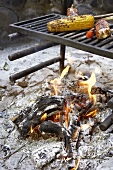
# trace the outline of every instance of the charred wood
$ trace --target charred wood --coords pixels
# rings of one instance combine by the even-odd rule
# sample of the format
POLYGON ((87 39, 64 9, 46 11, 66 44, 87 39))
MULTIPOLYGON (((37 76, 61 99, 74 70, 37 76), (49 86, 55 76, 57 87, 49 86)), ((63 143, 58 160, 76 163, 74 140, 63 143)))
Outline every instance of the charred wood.
POLYGON ((33 127, 31 128, 35 128, 35 127, 43 122, 43 119, 41 119, 46 112, 46 116, 44 120, 53 114, 55 114, 57 110, 58 112, 63 110, 64 104, 64 99, 63 97, 59 97, 55 96, 57 97, 48 96, 44 96, 38 99, 37 100, 30 108, 26 110, 26 109, 22 111, 16 116, 11 119, 16 125, 19 131, 22 136, 26 136, 29 131, 31 126, 33 127))
POLYGON ((62 127, 60 125, 49 120, 47 121, 45 121, 40 124, 39 129, 41 132, 50 133, 54 134, 58 137, 62 137, 61 138, 63 137, 62 127))

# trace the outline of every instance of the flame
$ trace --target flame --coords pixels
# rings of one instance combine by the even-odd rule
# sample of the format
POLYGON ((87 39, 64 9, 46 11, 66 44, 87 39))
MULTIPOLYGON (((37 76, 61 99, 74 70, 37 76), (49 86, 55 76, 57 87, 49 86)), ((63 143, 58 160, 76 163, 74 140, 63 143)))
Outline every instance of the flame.
POLYGON ((74 134, 72 138, 72 141, 76 138, 78 133, 80 129, 80 127, 78 127, 74 134))
POLYGON ((92 116, 90 117, 95 117, 97 112, 97 109, 96 109, 92 111, 87 114, 86 113, 86 117, 92 116))
POLYGON ((52 86, 54 90, 54 94, 58 96, 58 86, 62 85, 61 84, 61 81, 68 72, 70 67, 70 65, 67 65, 67 66, 62 72, 60 76, 60 77, 54 79, 50 81, 50 83, 52 86))
POLYGON ((83 88, 83 86, 87 88, 87 90, 90 100, 94 102, 95 105, 96 101, 96 95, 92 95, 91 93, 91 89, 93 85, 94 86, 96 82, 96 78, 94 72, 92 72, 91 76, 88 80, 84 81, 81 81, 78 83, 80 87, 81 85, 83 88))
POLYGON ((32 132, 34 131, 31 124, 30 129, 30 133, 34 133, 32 132))
POLYGON ((47 117, 47 113, 44 113, 44 116, 43 114, 40 120, 42 121, 46 121, 45 120, 47 117))
POLYGON ((80 162, 81 157, 79 156, 77 159, 76 163, 76 167, 75 167, 70 170, 77 170, 80 162))
POLYGON ((66 127, 70 126, 69 125, 70 117, 69 117, 71 112, 74 105, 73 103, 69 104, 66 104, 66 106, 64 108, 65 122, 66 127))
POLYGON ((62 71, 60 78, 61 81, 68 72, 70 68, 70 65, 66 65, 68 66, 62 71))

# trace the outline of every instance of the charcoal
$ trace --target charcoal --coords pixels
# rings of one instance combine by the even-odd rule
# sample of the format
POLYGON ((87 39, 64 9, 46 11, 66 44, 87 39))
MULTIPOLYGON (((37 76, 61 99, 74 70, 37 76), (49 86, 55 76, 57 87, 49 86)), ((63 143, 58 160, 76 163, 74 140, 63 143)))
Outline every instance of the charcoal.
POLYGON ((63 137, 62 127, 56 123, 53 122, 49 120, 47 121, 45 121, 40 124, 39 130, 42 132, 56 134, 56 136, 61 137, 63 137))
POLYGON ((33 127, 31 128, 35 128, 38 125, 42 123, 41 117, 46 113, 48 118, 50 116, 53 114, 58 113, 58 112, 63 110, 64 104, 65 101, 63 97, 57 96, 51 97, 53 96, 43 96, 40 98, 38 98, 35 102, 30 108, 28 107, 19 113, 13 118, 11 119, 16 125, 21 135, 21 136, 25 137, 29 131, 31 126, 33 127))

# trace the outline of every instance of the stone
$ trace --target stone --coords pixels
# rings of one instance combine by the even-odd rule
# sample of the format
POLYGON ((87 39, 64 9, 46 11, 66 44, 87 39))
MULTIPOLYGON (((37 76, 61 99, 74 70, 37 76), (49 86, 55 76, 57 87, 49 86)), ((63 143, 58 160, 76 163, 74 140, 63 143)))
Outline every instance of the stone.
POLYGON ((24 5, 26 0, 3 0, 3 5, 6 7, 16 9, 21 9, 24 5))
POLYGON ((103 8, 108 12, 113 12, 113 1, 111 0, 103 0, 103 8))
POLYGON ((3 30, 7 30, 8 32, 9 28, 9 24, 13 23, 18 21, 18 17, 17 17, 16 13, 9 9, 4 7, 0 7, 0 21, 3 21, 1 22, 0 23, 0 29, 3 30))
POLYGON ((78 6, 76 7, 78 11, 79 16, 80 15, 87 14, 94 14, 94 12, 93 12, 91 7, 86 4, 78 4, 80 5, 76 5, 78 6))

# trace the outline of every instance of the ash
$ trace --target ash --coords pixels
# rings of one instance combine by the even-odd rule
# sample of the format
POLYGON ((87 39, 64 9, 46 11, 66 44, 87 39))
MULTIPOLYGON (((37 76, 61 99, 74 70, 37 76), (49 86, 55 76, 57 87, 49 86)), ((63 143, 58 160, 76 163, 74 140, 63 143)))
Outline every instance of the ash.
MULTIPOLYGON (((9 169, 13 170, 15 169, 22 170, 26 169, 33 170, 39 169, 40 170, 52 170, 53 168, 56 170, 68 170, 73 168, 76 164, 79 157, 80 159, 78 170, 108 170, 112 169, 113 149, 113 126, 104 132, 100 130, 98 122, 103 121, 110 113, 111 115, 111 110, 103 107, 102 103, 99 103, 99 107, 101 104, 101 109, 99 109, 98 113, 95 118, 86 119, 81 121, 81 125, 86 124, 90 124, 91 126, 86 128, 79 132, 76 138, 70 143, 72 149, 73 155, 71 160, 67 159, 67 153, 64 146, 64 141, 56 137, 47 136, 47 134, 44 134, 43 138, 39 138, 36 140, 30 138, 22 139, 17 129, 14 125, 10 120, 11 117, 16 115, 16 111, 18 112, 22 109, 29 105, 31 106, 34 101, 34 97, 37 97, 36 92, 40 95, 46 95, 50 94, 50 89, 48 89, 48 83, 43 81, 46 77, 51 75, 56 77, 56 73, 57 72, 52 71, 53 67, 52 65, 45 70, 43 76, 40 71, 36 74, 32 74, 35 76, 29 76, 24 79, 31 84, 30 88, 22 88, 17 90, 17 86, 12 86, 15 90, 14 92, 8 92, 12 89, 4 89, 4 86, 6 86, 7 82, 4 83, 3 86, 4 91, 8 91, 7 94, 11 93, 12 94, 17 91, 19 95, 14 97, 13 101, 11 96, 6 97, 10 100, 9 104, 4 96, 3 101, 6 105, 6 111, 0 112, 0 127, 1 131, 0 136, 0 169, 4 170, 9 169), (41 81, 42 85, 39 85, 41 81), (26 91, 28 95, 25 95, 26 91), (33 95, 29 95, 31 92, 33 95), (40 74, 37 76, 39 72, 40 74)), ((74 65, 74 71, 78 69, 85 70, 88 68, 88 72, 94 68, 95 65, 102 69, 98 77, 99 82, 103 88, 103 84, 107 87, 110 85, 113 89, 112 81, 112 62, 107 60, 106 58, 102 58, 99 56, 90 55, 81 51, 75 49, 69 48, 73 55, 75 60, 74 65), (105 65, 106 61, 108 63, 105 65)), ((69 89, 68 90, 66 88, 62 89, 64 96, 64 92, 70 94, 69 90, 76 89, 75 77, 70 79, 69 77, 65 77, 69 82, 65 81, 69 89)), ((53 57, 55 52, 58 53, 58 48, 54 46, 54 51, 52 47, 45 58, 49 57, 53 57)), ((4 76, 0 77, 4 79, 9 76, 9 72, 4 71, 4 76)), ((34 58, 42 57, 42 54, 37 57, 37 53, 36 56, 34 54, 34 58)), ((18 70, 19 65, 17 62, 17 68, 18 70)), ((72 112, 72 115, 75 115, 75 112, 72 112)), ((23 83, 23 79, 19 81, 23 83)), ((56 64, 54 70, 56 71, 56 64)), ((44 57, 44 52, 42 52, 42 53, 44 57)), ((4 58, 4 54, 2 58, 4 58)))

